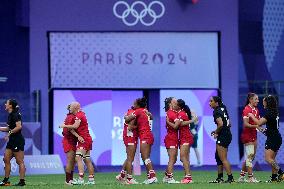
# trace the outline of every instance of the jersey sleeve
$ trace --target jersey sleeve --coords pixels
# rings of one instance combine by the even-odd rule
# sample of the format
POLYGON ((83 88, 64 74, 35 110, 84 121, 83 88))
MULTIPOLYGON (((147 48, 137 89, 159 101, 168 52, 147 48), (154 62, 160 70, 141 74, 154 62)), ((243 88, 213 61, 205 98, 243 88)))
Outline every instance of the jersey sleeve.
POLYGON ((185 112, 181 112, 178 114, 178 118, 181 122, 182 121, 186 120, 186 116, 185 112))
POLYGON ((178 116, 179 115, 173 112, 171 112, 171 118, 173 121, 174 122, 178 121, 179 120, 178 116))
POLYGON ((261 118, 260 115, 259 110, 257 110, 257 117, 255 118, 260 119, 261 118))
POLYGON ((75 121, 80 120, 81 121, 83 117, 83 114, 79 112, 79 113, 76 114, 75 121))
POLYGON ((133 111, 131 114, 134 116, 135 116, 136 119, 138 112, 137 111, 133 111))
POLYGON ((129 109, 125 114, 126 116, 130 115, 135 111, 130 109, 129 109))
POLYGON ((214 113, 214 121, 218 119, 218 118, 222 118, 222 114, 220 110, 216 110, 214 113))
POLYGON ((171 111, 167 111, 166 116, 167 114, 167 116, 170 121, 174 121, 175 117, 173 115, 171 111))
POLYGON ((64 124, 67 125, 68 123, 68 115, 67 115, 64 121, 64 124))
POLYGON ((16 114, 14 122, 15 120, 15 122, 22 121, 21 114, 19 113, 17 114, 16 114))
POLYGON ((136 116, 134 117, 136 118, 140 116, 142 112, 139 108, 138 110, 133 111, 132 115, 136 116))
POLYGON ((249 118, 248 113, 249 115, 250 111, 248 108, 244 108, 242 116, 244 118, 249 118))
POLYGON ((267 121, 271 119, 272 119, 272 115, 270 111, 265 111, 265 115, 263 116, 267 121))

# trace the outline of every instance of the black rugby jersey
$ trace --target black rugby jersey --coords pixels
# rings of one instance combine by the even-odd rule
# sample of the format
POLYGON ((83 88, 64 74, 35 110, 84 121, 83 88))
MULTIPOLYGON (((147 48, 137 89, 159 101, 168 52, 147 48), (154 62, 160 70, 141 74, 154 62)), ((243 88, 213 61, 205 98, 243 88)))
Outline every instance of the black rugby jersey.
POLYGON ((271 136, 271 135, 279 133, 279 118, 278 114, 268 109, 265 112, 264 118, 267 120, 266 125, 266 134, 267 136, 271 136))
MULTIPOLYGON (((10 114, 9 112, 7 124, 10 130, 14 129, 16 126, 16 122, 20 121, 22 125, 22 120, 21 115, 20 113, 16 111, 12 111, 10 114)), ((16 135, 21 135, 21 130, 17 132, 10 135, 12 136, 9 137, 18 136, 16 135)))
POLYGON ((229 128, 231 127, 230 123, 229 116, 225 108, 221 107, 216 107, 213 112, 213 115, 215 124, 217 124, 216 119, 220 117, 222 119, 223 123, 223 128, 229 128))

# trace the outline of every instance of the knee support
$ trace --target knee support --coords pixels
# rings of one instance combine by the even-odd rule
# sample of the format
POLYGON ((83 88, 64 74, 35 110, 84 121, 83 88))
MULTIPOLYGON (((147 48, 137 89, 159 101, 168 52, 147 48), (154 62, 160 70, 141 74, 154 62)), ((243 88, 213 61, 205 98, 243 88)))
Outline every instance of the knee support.
POLYGON ((90 159, 90 157, 91 159, 90 154, 88 154, 84 156, 84 159, 90 159))
POLYGON ((251 159, 253 158, 254 154, 254 145, 249 145, 245 146, 245 153, 247 157, 246 158, 250 157, 249 156, 253 157, 251 159))
POLYGON ((147 165, 151 163, 151 160, 148 158, 144 160, 145 165, 147 165))
POLYGON ((254 158, 254 145, 248 145, 246 146, 245 147, 246 160, 245 162, 247 167, 253 167, 252 162, 254 158))
POLYGON ((84 159, 84 156, 82 152, 76 152, 76 156, 78 157, 82 157, 80 158, 84 159))
POLYGON ((215 159, 218 166, 220 165, 224 165, 223 164, 219 156, 217 150, 215 153, 215 159))

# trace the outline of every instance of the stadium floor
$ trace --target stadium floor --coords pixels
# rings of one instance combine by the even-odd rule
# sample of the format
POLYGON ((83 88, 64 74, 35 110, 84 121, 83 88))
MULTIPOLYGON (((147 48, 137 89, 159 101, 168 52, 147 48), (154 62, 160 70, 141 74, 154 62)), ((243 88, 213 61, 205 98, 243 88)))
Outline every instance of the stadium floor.
MULTIPOLYGON (((147 188, 160 189, 173 188, 178 189, 182 188, 191 189, 223 189, 261 189, 279 189, 284 188, 284 182, 278 183, 264 183, 265 180, 269 179, 271 173, 269 172, 259 171, 255 172, 255 177, 264 182, 256 184, 250 183, 241 184, 243 183, 223 184, 210 184, 207 182, 216 178, 216 171, 193 171, 193 177, 194 183, 186 185, 181 184, 177 184, 171 185, 162 183, 163 172, 159 171, 157 176, 159 180, 159 184, 147 185, 134 185, 128 186, 119 184, 115 179, 116 173, 98 173, 95 175, 96 185, 94 186, 86 186, 88 185, 80 186, 68 186, 64 184, 65 175, 45 175, 27 176, 26 179, 27 186, 24 188, 50 188, 55 189, 71 187, 86 188, 123 188, 147 188)), ((181 180, 183 176, 183 172, 178 170, 175 174, 175 180, 181 180)), ((140 182, 144 181, 145 177, 145 172, 140 176, 135 176, 136 180, 140 182)), ((12 177, 10 181, 11 181, 12 185, 18 181, 18 177, 12 177)), ((235 171, 233 174, 236 180, 238 177, 239 172, 235 171)), ((13 188, 12 186, 8 188, 13 188)))

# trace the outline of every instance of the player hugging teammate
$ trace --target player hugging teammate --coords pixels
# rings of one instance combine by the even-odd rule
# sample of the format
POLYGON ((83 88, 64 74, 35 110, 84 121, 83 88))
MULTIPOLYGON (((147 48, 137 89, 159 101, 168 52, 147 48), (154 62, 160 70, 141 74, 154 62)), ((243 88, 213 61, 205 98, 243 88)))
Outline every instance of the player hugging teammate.
POLYGON ((85 113, 81 110, 80 105, 78 102, 74 102, 70 104, 70 109, 69 107, 70 113, 71 113, 75 115, 75 119, 73 124, 68 125, 64 124, 59 127, 63 128, 67 128, 71 130, 71 132, 74 128, 76 132, 80 137, 78 137, 78 141, 76 147, 76 155, 75 159, 77 163, 78 167, 79 174, 79 178, 70 182, 70 179, 67 183, 70 184, 76 185, 91 184, 95 184, 94 177, 94 168, 91 160, 90 153, 92 149, 92 139, 89 133, 88 124, 88 122, 85 113), (87 182, 85 184, 84 179, 84 162, 86 165, 89 173, 89 177, 87 182))
MULTIPOLYGON (((247 102, 243 112, 244 129, 240 139, 245 145, 246 156, 238 182, 260 182, 253 177, 252 168, 252 162, 256 153, 257 139, 256 129, 266 135, 267 139, 265 145, 265 158, 267 162, 272 168, 272 172, 271 179, 266 182, 281 182, 284 178, 284 173, 276 161, 277 154, 282 144, 282 138, 279 129, 279 113, 277 99, 271 95, 266 96, 263 100, 263 104, 265 111, 264 117, 260 117, 257 107, 259 101, 258 96, 254 93, 248 93, 247 102), (266 123, 266 129, 260 127, 266 123), (248 171, 248 180, 244 177, 248 171)), ((166 124, 167 133, 164 139, 165 146, 167 150, 169 159, 166 171, 163 179, 163 183, 173 184, 178 183, 186 184, 193 183, 190 168, 190 147, 193 143, 193 137, 190 131, 189 125, 197 120, 197 116, 192 116, 190 109, 186 104, 184 100, 171 97, 165 98, 166 124), (184 178, 179 182, 174 179, 174 165, 177 161, 178 149, 180 149, 180 161, 182 162, 184 170, 184 178)), ((95 184, 94 177, 94 169, 90 157, 90 152, 92 149, 92 139, 89 133, 87 119, 85 113, 81 111, 79 102, 72 102, 68 108, 69 112, 66 117, 64 124, 60 126, 63 130, 63 147, 67 157, 66 174, 66 184, 72 185, 77 184, 95 184), (73 172, 75 159, 78 165, 79 179, 73 179, 73 172), (89 178, 88 182, 84 183, 84 167, 83 160, 89 172, 89 178)), ((120 174, 115 177, 120 183, 127 184, 139 184, 132 176, 132 165, 137 147, 138 139, 140 140, 140 150, 141 156, 147 171, 147 179, 142 183, 147 184, 152 184, 158 182, 150 156, 154 138, 151 128, 152 115, 147 109, 147 102, 146 97, 135 99, 132 107, 127 111, 124 117, 125 120, 123 132, 123 139, 126 149, 127 158, 125 160, 120 174)), ((216 148, 215 157, 218 168, 218 176, 216 180, 210 181, 210 183, 230 183, 234 182, 230 163, 227 158, 228 154, 228 148, 232 140, 231 125, 227 109, 219 96, 211 96, 209 106, 213 109, 213 117, 217 128, 210 133, 216 140, 216 148), (228 176, 228 180, 224 181, 223 176, 223 169, 225 169, 228 176)))
POLYGON ((193 182, 191 177, 190 164, 189 157, 190 147, 193 143, 193 137, 190 131, 189 124, 195 121, 194 120, 190 120, 191 116, 191 112, 189 108, 181 98, 177 100, 173 97, 165 98, 165 109, 167 116, 166 126, 167 130, 167 134, 164 139, 165 145, 167 149, 169 158, 168 166, 162 182, 171 184, 180 183, 173 178, 173 168, 177 159, 178 149, 179 146, 180 150, 180 159, 183 165, 185 173, 184 177, 181 181, 182 184, 187 184, 193 182))

